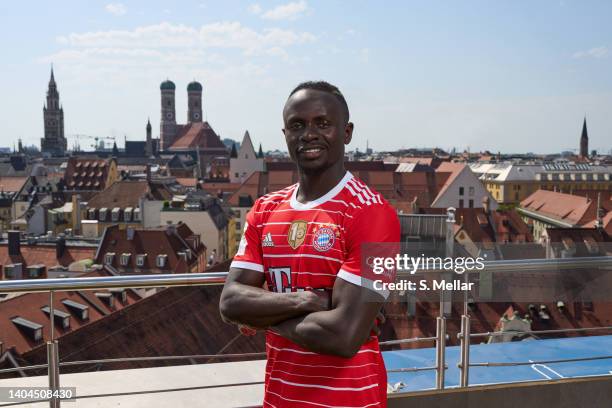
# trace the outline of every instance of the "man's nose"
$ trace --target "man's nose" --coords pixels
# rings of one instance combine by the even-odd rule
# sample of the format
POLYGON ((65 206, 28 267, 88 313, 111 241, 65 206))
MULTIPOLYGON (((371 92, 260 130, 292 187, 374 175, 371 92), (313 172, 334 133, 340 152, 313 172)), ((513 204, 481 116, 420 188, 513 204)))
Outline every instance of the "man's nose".
POLYGON ((315 139, 319 136, 318 134, 318 130, 314 124, 311 123, 306 125, 306 130, 302 133, 301 138, 304 141, 310 141, 315 139))

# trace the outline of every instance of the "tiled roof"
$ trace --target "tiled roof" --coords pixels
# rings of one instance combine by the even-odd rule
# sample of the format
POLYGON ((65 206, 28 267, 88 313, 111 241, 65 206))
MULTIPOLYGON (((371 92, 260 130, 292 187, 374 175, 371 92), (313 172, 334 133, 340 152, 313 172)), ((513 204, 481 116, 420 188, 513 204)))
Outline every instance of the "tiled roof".
MULTIPOLYGON (((40 309, 49 305, 49 294, 44 292, 38 293, 25 293, 0 302, 0 339, 4 344, 5 349, 15 347, 16 354, 23 354, 36 347, 45 348, 45 342, 49 339, 50 327, 50 317, 40 309), (42 331, 43 339, 35 342, 28 334, 17 327, 10 319, 17 316, 21 317, 43 326, 42 331)), ((70 320, 70 328, 64 330, 56 321, 54 333, 55 338, 61 338, 66 334, 75 332, 84 327, 115 311, 121 310, 127 305, 138 301, 141 297, 131 291, 127 291, 127 301, 125 305, 117 298, 114 302, 114 308, 110 308, 108 304, 97 298, 93 291, 55 291, 54 296, 54 308, 71 315, 70 320), (88 320, 82 320, 73 313, 67 306, 61 302, 66 299, 88 306, 88 320)), ((88 277, 109 276, 105 271, 94 271, 84 275, 88 277)))
POLYGON ((24 177, 18 176, 0 176, 0 191, 13 193, 17 192, 21 189, 28 179, 28 177, 22 176, 24 177))
POLYGON ((197 122, 184 125, 180 128, 179 133, 174 143, 170 146, 169 150, 176 150, 199 147, 199 148, 220 149, 227 151, 226 147, 212 128, 208 122, 197 122))
MULTIPOLYGON (((261 332, 252 337, 244 336, 239 333, 235 325, 224 323, 221 319, 218 308, 222 287, 220 286, 175 287, 164 289, 121 310, 69 334, 63 336, 59 342, 60 360, 67 361, 106 358, 135 357, 174 355, 219 354, 261 352, 265 351, 264 337, 261 332)), ((104 370, 188 364, 188 362, 168 361, 141 361, 106 364, 99 367, 104 370)), ((46 351, 43 345, 22 357, 30 364, 37 364, 46 360, 46 351)), ((62 372, 82 371, 82 367, 63 367, 62 372)), ((199 363, 228 361, 225 359, 203 360, 195 360, 199 363)))
POLYGON ((612 255, 612 236, 608 234, 605 230, 601 230, 596 228, 546 228, 546 234, 550 239, 551 245, 556 252, 559 252, 555 255, 560 256, 560 250, 571 250, 574 257, 585 257, 607 255, 612 255))
POLYGON ((105 255, 109 253, 115 253, 111 265, 122 273, 130 272, 137 273, 189 273, 192 267, 196 267, 199 272, 203 272, 205 265, 204 255, 207 248, 199 240, 199 236, 194 234, 186 224, 180 223, 175 227, 175 232, 168 226, 164 227, 141 229, 132 229, 133 233, 132 239, 128 239, 128 229, 121 229, 116 225, 107 227, 99 247, 95 261, 100 264, 106 264, 105 255), (192 255, 187 262, 179 256, 178 252, 190 250, 192 255), (121 254, 130 254, 127 265, 120 265, 121 254), (157 265, 157 256, 166 256, 165 266, 161 267, 157 265), (142 267, 137 265, 137 256, 145 254, 142 267))
MULTIPOLYGON (((583 225, 588 223, 596 218, 597 199, 545 190, 537 190, 521 202, 520 206, 529 211, 540 214, 559 221, 573 225, 583 225)), ((602 200, 601 205, 607 212, 612 211, 612 201, 608 200, 602 200)))
POLYGON ((144 180, 124 180, 117 181, 105 190, 94 195, 88 202, 88 207, 97 209, 104 208, 110 209, 115 208, 128 208, 126 207, 139 208, 139 198, 159 201, 171 199, 172 194, 163 183, 157 183, 144 180))
POLYGON ((107 187, 106 183, 110 166, 113 159, 105 159, 78 157, 71 157, 68 161, 64 177, 67 190, 103 190, 107 187))
POLYGON ((181 177, 177 177, 176 180, 178 183, 185 187, 195 187, 198 183, 197 177, 196 179, 195 177, 189 178, 181 177))
POLYGON ((46 266, 48 269, 58 265, 66 267, 74 262, 89 259, 94 259, 96 247, 90 247, 66 246, 61 257, 57 260, 56 253, 56 245, 38 244, 34 245, 20 244, 20 256, 10 256, 8 250, 8 246, 5 242, 0 245, 0 265, 5 265, 15 263, 24 263, 24 266, 41 264, 46 266))

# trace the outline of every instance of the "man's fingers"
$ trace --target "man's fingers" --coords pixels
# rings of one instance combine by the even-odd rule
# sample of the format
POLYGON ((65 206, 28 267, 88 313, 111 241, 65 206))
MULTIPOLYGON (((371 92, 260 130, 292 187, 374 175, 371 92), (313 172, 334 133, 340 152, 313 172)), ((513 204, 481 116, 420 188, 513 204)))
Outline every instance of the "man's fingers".
POLYGON ((383 313, 384 312, 380 311, 377 316, 378 324, 381 325, 385 323, 386 322, 386 318, 383 313))
POLYGON ((257 333, 256 330, 250 327, 243 325, 239 325, 238 328, 242 335, 248 336, 252 336, 256 334, 257 333))

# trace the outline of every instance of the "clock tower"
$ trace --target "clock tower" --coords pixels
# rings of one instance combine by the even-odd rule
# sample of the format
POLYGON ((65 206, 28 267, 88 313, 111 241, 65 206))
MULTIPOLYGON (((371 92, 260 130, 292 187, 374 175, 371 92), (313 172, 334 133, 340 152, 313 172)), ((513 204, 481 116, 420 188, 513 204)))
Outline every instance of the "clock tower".
POLYGON ((202 122, 202 86, 198 81, 194 81, 189 83, 187 87, 188 99, 188 117, 187 119, 188 123, 202 122))
POLYGON ((64 135, 64 119, 63 110, 59 100, 59 93, 57 89, 57 85, 54 78, 54 73, 52 67, 46 100, 46 106, 43 107, 44 129, 44 136, 41 140, 41 152, 56 156, 65 156, 67 149, 67 140, 64 135))

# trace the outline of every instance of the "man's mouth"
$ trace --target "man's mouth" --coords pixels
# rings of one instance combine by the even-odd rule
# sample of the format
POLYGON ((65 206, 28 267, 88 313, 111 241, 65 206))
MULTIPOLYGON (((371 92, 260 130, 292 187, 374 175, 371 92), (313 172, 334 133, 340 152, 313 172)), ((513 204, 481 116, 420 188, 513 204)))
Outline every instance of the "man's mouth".
POLYGON ((324 150, 324 148, 320 146, 300 146, 297 150, 298 154, 299 154, 307 158, 314 158, 318 157, 320 153, 324 150))

